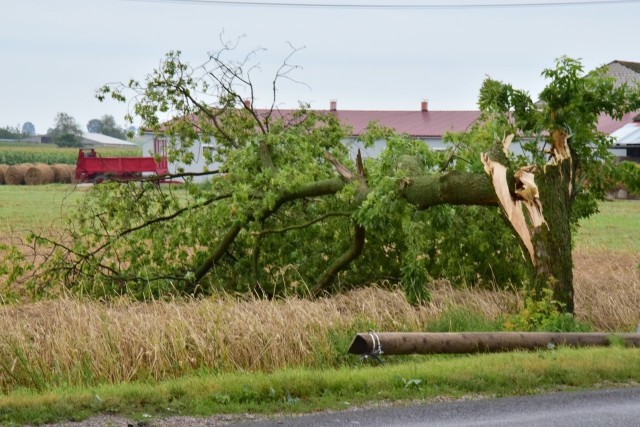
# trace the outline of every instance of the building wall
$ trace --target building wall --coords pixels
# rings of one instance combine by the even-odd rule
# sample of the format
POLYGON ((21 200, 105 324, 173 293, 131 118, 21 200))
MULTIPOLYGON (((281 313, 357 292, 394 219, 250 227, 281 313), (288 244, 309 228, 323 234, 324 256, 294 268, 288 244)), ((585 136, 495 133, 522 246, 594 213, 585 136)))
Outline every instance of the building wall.
MULTIPOLYGON (((190 165, 180 162, 169 162, 168 165, 169 173, 175 174, 180 172, 181 169, 184 172, 197 173, 204 172, 207 170, 214 170, 218 168, 220 164, 207 164, 203 152, 207 150, 215 149, 215 145, 209 143, 205 144, 200 141, 195 141, 190 150, 193 155, 194 160, 190 165)), ((150 157, 154 155, 154 142, 155 136, 152 134, 144 134, 140 140, 142 144, 142 150, 143 156, 148 156, 150 157)), ((193 177, 193 181, 199 183, 206 182, 211 176, 197 176, 193 177)))

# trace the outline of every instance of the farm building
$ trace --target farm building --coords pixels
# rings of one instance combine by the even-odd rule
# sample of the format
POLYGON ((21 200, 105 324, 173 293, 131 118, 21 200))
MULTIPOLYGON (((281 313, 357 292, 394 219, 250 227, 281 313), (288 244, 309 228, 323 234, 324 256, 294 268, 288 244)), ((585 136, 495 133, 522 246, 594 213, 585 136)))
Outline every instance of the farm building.
MULTIPOLYGON (((384 141, 377 141, 373 147, 365 148, 362 143, 358 140, 358 136, 365 131, 368 124, 375 121, 382 126, 392 128, 398 132, 403 133, 424 141, 434 150, 445 149, 443 135, 447 132, 462 132, 468 129, 479 116, 480 111, 429 111, 427 101, 422 101, 419 109, 412 111, 393 111, 381 110, 377 111, 361 110, 337 110, 337 101, 331 101, 329 110, 317 110, 318 113, 333 114, 342 124, 350 127, 353 131, 352 136, 343 141, 349 148, 354 158, 359 148, 364 157, 374 157, 378 155, 384 146, 384 141)), ((207 166, 209 170, 216 169, 216 165, 206 165, 203 153, 207 150, 215 150, 215 143, 208 143, 197 142, 191 149, 195 161, 190 165, 176 163, 168 165, 171 174, 181 169, 188 172, 202 172, 207 166)), ((145 134, 142 139, 143 155, 154 155, 158 146, 152 134, 145 134)), ((278 110, 278 114, 287 117, 294 113, 294 110, 278 110)), ((267 115, 268 110, 256 109, 257 115, 267 115)), ((206 177, 196 177, 197 180, 206 180, 206 177)))
MULTIPOLYGON (((368 110, 338 110, 336 101, 331 101, 329 109, 317 112, 333 114, 343 124, 350 127, 354 131, 350 138, 345 139, 344 143, 349 147, 353 158, 359 148, 364 157, 376 157, 384 147, 385 141, 378 141, 372 147, 364 148, 363 144, 358 140, 358 136, 363 133, 370 122, 376 122, 381 125, 424 141, 434 150, 441 150, 446 148, 446 144, 443 140, 443 136, 448 132, 465 132, 480 116, 480 111, 430 111, 426 101, 422 101, 420 108, 414 111, 368 110)), ((189 172, 201 172, 207 168, 211 170, 216 169, 217 165, 207 165, 204 158, 204 150, 215 150, 215 144, 198 142, 191 148, 195 160, 191 165, 177 164, 169 164, 170 173, 174 173, 180 169, 189 172)), ((634 123, 633 120, 637 113, 631 113, 626 115, 620 120, 614 120, 609 117, 603 116, 598 123, 598 129, 603 132, 619 138, 623 135, 622 130, 629 126, 637 130, 636 137, 640 139, 640 123, 634 123)), ((618 157, 635 157, 640 162, 640 154, 633 144, 625 133, 625 139, 618 142, 611 151, 618 157)), ((158 144, 154 144, 154 135, 146 134, 143 139, 143 155, 152 156, 156 151, 158 144)), ((278 112, 284 116, 291 114, 294 110, 281 110, 278 112)), ((266 114, 267 110, 257 110, 257 114, 266 114)), ((206 180, 206 177, 196 177, 197 180, 206 180)))
POLYGON ((607 65, 607 74, 615 79, 618 84, 626 83, 627 84, 632 85, 640 83, 640 63, 634 62, 615 60, 608 64, 607 65))
POLYGON ((615 138, 615 143, 612 151, 618 158, 640 162, 640 116, 636 116, 633 122, 625 125, 610 134, 615 138))
POLYGON ((83 133, 82 138, 82 146, 89 148, 107 147, 118 148, 134 148, 138 146, 131 142, 117 138, 112 137, 107 135, 96 133, 83 133))
MULTIPOLYGON (((376 157, 385 146, 385 141, 378 141, 371 147, 365 148, 358 138, 366 129, 369 123, 375 122, 382 126, 424 141, 434 150, 441 150, 447 147, 442 137, 448 132, 465 132, 480 117, 480 111, 449 111, 429 110, 427 101, 423 100, 415 110, 405 111, 381 110, 339 110, 336 101, 332 99, 327 110, 315 110, 320 113, 332 114, 344 125, 349 126, 352 130, 352 136, 345 139, 344 143, 349 147, 353 158, 359 149, 365 157, 376 157)), ((601 117, 598 126, 599 131, 618 138, 616 145, 611 150, 616 156, 640 161, 638 142, 640 138, 640 123, 634 122, 634 117, 639 116, 637 112, 624 115, 620 121, 606 116, 601 117), (634 129, 639 132, 629 132, 634 129)), ((621 84, 640 84, 640 63, 617 60, 607 64, 608 74, 621 84)), ((192 165, 176 164, 169 164, 170 173, 174 173, 180 169, 189 172, 201 172, 207 168, 211 170, 216 169, 217 165, 206 165, 203 153, 207 150, 215 150, 215 143, 206 143, 198 142, 191 148, 194 160, 192 165)), ((159 145, 152 134, 145 134, 142 140, 144 156, 156 154, 159 145)), ((277 113, 288 118, 295 110, 278 110, 277 113)), ((270 111, 255 109, 258 115, 265 116, 270 111)), ((206 177, 196 177, 200 180, 206 180, 206 177)))

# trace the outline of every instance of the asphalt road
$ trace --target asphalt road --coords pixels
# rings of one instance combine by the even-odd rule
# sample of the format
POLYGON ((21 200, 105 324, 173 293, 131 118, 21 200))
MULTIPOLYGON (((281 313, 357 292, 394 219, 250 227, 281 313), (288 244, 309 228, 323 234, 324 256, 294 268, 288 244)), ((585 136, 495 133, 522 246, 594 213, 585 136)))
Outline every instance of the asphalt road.
POLYGON ((303 427, 348 426, 384 427, 405 426, 415 427, 420 426, 498 426, 561 427, 584 426, 596 427, 605 426, 640 426, 640 388, 624 388, 582 392, 567 392, 509 398, 490 399, 429 404, 385 408, 365 409, 291 417, 235 425, 245 427, 303 427))

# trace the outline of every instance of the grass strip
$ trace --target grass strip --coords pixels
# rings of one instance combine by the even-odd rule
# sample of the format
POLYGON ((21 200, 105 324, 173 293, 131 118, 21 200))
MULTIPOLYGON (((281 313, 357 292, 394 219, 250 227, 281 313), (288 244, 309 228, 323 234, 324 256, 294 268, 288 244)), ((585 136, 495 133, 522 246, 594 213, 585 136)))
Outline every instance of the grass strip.
POLYGON ((309 412, 332 409, 344 409, 367 402, 386 401, 427 401, 443 398, 455 399, 464 396, 488 397, 520 395, 560 390, 602 387, 640 382, 640 350, 614 346, 606 348, 560 349, 525 352, 453 356, 448 355, 420 356, 395 364, 379 366, 360 365, 330 370, 286 369, 268 373, 254 373, 201 374, 158 383, 127 383, 86 388, 57 388, 41 393, 28 390, 18 390, 0 397, 0 421, 4 423, 20 423, 39 424, 83 419, 99 413, 111 413, 149 421, 156 418, 180 415, 203 416, 216 414, 253 413, 267 414, 309 412))

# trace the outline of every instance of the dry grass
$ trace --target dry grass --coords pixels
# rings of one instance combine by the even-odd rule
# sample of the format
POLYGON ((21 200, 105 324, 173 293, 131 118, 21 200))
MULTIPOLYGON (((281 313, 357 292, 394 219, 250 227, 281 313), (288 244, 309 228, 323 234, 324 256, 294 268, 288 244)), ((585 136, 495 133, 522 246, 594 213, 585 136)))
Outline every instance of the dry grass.
POLYGON ((615 251, 594 251, 587 250, 574 252, 574 268, 575 314, 577 318, 592 323, 597 330, 635 330, 640 320, 640 253, 627 253, 615 251))
POLYGON ((346 351, 347 339, 367 325, 386 331, 422 329, 426 323, 445 309, 462 303, 488 317, 497 316, 515 304, 513 294, 504 292, 460 291, 443 284, 433 291, 434 299, 428 306, 417 308, 410 305, 401 292, 372 288, 357 290, 341 296, 313 301, 291 298, 276 301, 256 300, 239 300, 229 297, 190 301, 138 303, 123 301, 108 304, 92 301, 65 299, 0 308, 0 389, 12 389, 18 386, 37 387, 41 384, 84 384, 98 382, 117 382, 135 379, 157 379, 174 377, 198 369, 210 369, 218 371, 267 370, 296 366, 320 367, 335 364, 346 351))
POLYGON ((50 166, 54 174, 53 181, 59 183, 71 183, 75 177, 75 166, 71 165, 63 164, 54 164, 50 166))
POLYGON ((10 166, 5 170, 4 175, 4 180, 7 185, 23 185, 25 182, 25 177, 27 170, 33 165, 27 164, 19 164, 10 166))
POLYGON ((24 180, 26 185, 36 185, 49 184, 54 182, 54 174, 51 166, 43 163, 38 163, 28 168, 25 174, 24 180))
MULTIPOLYGON (((0 389, 10 390, 20 386, 37 387, 59 384, 92 384, 100 382, 118 383, 122 381, 172 378, 200 369, 219 371, 269 371, 285 367, 324 367, 342 363, 349 342, 355 332, 371 329, 389 331, 420 331, 451 308, 463 308, 488 319, 497 319, 506 314, 516 312, 522 304, 515 292, 475 289, 456 289, 443 280, 432 285, 430 302, 420 307, 410 305, 402 292, 376 287, 352 291, 343 295, 313 301, 293 298, 272 301, 256 299, 243 300, 231 297, 219 297, 202 300, 135 302, 124 300, 107 303, 69 298, 51 301, 0 307, 0 389)), ((640 272, 637 267, 638 256, 613 252, 580 251, 575 254, 576 317, 600 330, 634 330, 640 316, 640 272)))

